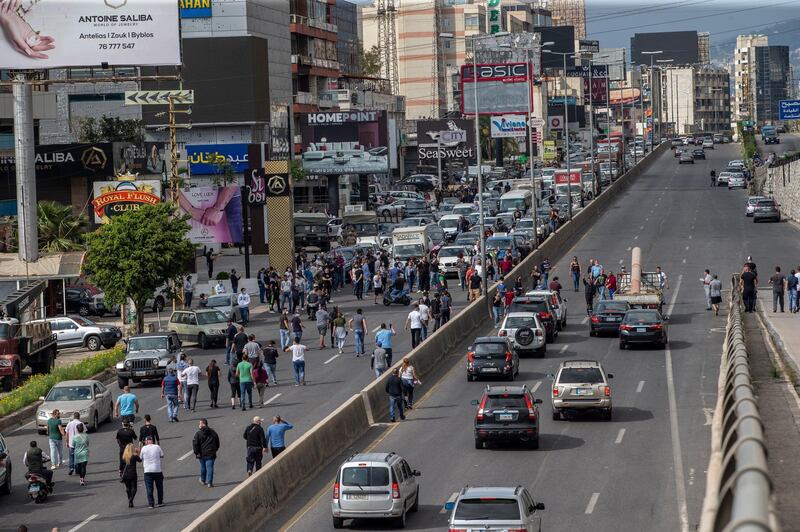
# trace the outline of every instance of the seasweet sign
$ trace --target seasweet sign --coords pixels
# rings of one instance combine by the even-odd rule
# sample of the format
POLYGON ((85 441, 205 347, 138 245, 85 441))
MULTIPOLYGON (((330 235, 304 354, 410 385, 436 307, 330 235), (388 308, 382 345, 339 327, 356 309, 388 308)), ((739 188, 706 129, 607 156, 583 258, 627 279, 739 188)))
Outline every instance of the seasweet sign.
POLYGON ((793 120, 800 119, 800 100, 783 100, 779 102, 779 120, 793 120))
POLYGON ((525 115, 507 115, 493 116, 490 121, 491 127, 491 138, 501 138, 526 137, 526 126, 525 115))

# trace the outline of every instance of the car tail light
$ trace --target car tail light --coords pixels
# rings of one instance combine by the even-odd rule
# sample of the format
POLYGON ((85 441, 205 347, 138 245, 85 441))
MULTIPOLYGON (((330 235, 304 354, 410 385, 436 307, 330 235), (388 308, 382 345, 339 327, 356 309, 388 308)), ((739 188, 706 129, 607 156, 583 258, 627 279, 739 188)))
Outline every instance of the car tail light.
POLYGON ((534 331, 534 335, 538 337, 539 337, 543 336, 543 332, 539 329, 537 329, 534 331))
POLYGON ((605 386, 607 387, 604 387, 604 394, 606 397, 610 397, 611 395, 611 389, 609 386, 605 386))
POLYGON ((474 362, 475 356, 474 357, 474 352, 469 352, 468 355, 468 362, 474 362))
POLYGON ((479 408, 476 416, 476 420, 479 422, 483 422, 484 420, 484 409, 487 401, 487 397, 488 396, 484 395, 479 406, 479 408))
POLYGON ((457 528, 450 528, 449 527, 448 532, 467 532, 467 529, 457 528))
POLYGON ((399 499, 400 497, 400 493, 399 486, 397 482, 393 482, 392 485, 392 498, 395 499, 399 499))
POLYGON ((654 330, 662 330, 662 328, 663 328, 661 324, 653 324, 652 326, 654 330))
POLYGON ((526 405, 528 409, 528 417, 530 421, 536 421, 536 416, 534 406, 532 402, 530 397, 526 394, 525 397, 526 405))
POLYGON ((559 390, 557 387, 553 387, 552 391, 552 395, 555 397, 559 396, 559 390))
POLYGON ((527 532, 527 529, 525 528, 510 528, 505 530, 507 530, 507 532, 527 532))
POLYGON ((334 484, 333 491, 333 499, 339 500, 340 496, 340 486, 339 482, 335 482, 334 484))
POLYGON ((510 364, 512 361, 512 355, 510 352, 506 352, 505 356, 505 360, 507 364, 510 364))
POLYGON ((600 323, 600 319, 598 316, 594 315, 592 315, 590 319, 592 323, 600 323))
POLYGON ((546 319, 551 319, 552 316, 550 312, 540 312, 538 316, 542 319, 548 320, 546 319))
POLYGON ((503 337, 507 336, 507 331, 503 330, 502 329, 499 333, 499 336, 503 337))
POLYGON ((629 325, 620 325, 620 330, 624 331, 628 331, 632 330, 633 327, 629 325))

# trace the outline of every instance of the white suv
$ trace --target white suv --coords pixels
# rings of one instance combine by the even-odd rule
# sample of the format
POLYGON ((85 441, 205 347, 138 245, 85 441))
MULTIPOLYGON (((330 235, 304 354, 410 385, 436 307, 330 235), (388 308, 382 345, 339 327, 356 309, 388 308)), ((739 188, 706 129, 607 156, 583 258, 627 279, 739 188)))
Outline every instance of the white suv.
POLYGON ((411 469, 406 460, 393 452, 388 453, 372 453, 356 454, 352 456, 340 466, 334 483, 331 505, 334 529, 343 528, 345 519, 392 519, 401 528, 405 526, 407 512, 416 512, 419 507, 419 489, 416 478, 421 472, 411 469))
POLYGON ((501 325, 499 335, 508 337, 513 340, 514 351, 520 356, 524 354, 533 353, 537 356, 544 357, 546 352, 546 330, 535 312, 509 312, 506 316, 501 325))
POLYGON ((543 503, 534 501, 527 489, 521 486, 514 487, 466 487, 462 489, 455 501, 446 503, 445 510, 452 510, 449 522, 449 530, 510 530, 532 532, 541 532, 541 516, 539 512, 545 508, 543 503))

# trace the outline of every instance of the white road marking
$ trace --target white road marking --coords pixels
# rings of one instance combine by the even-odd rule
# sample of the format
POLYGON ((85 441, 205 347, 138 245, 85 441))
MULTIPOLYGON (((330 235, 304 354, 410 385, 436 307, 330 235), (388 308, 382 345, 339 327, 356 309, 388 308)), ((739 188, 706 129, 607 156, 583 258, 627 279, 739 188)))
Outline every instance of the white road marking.
POLYGON ((559 352, 562 353, 563 353, 568 349, 569 345, 570 344, 566 344, 562 346, 559 352))
POLYGON ((623 264, 623 259, 620 259, 619 262, 619 264, 623 264))
POLYGON ((193 449, 177 459, 179 461, 181 461, 194 454, 194 453, 193 449))
POLYGON ((615 440, 615 444, 620 444, 622 441, 626 430, 627 429, 624 428, 620 429, 615 440))
POLYGON ((588 322, 589 318, 587 315, 586 318, 585 316, 581 322, 581 324, 586 324, 588 322))
POLYGON ((682 263, 685 264, 687 263, 685 262, 687 262, 685 258, 683 260, 682 258, 682 263))
POLYGON ((541 381, 537 381, 533 386, 531 389, 531 393, 535 393, 541 385, 541 381))
POLYGON ((640 380, 638 384, 636 389, 636 393, 641 393, 645 384, 645 382, 644 380, 640 380))
POLYGON ((339 354, 336 354, 324 362, 325 365, 329 364, 331 362, 340 356, 339 354))
POLYGON ((442 508, 439 513, 443 514, 447 513, 446 504, 455 502, 455 501, 458 496, 458 492, 454 492, 448 499, 445 504, 445 505, 442 506, 442 508))
POLYGON ((375 333, 380 329, 380 326, 377 326, 370 332, 375 333))
POLYGON ((627 249, 627 251, 631 251, 632 247, 630 245, 627 249))
POLYGON ((646 217, 646 221, 649 221, 649 217, 646 217))
POLYGON ((634 240, 638 240, 639 236, 637 234, 634 238, 634 240))
POLYGON ((270 404, 281 396, 282 396, 282 393, 278 393, 276 394, 265 402, 265 404, 270 404))
POLYGON ((641 227, 640 225, 640 230, 643 230, 644 228, 643 224, 641 227))
POLYGON ((33 420, 15 429, 12 433, 23 429, 35 423, 36 421, 37 420, 33 420))
MULTIPOLYGON (((685 480, 678 422, 675 383, 671 352, 668 346, 665 350, 665 364, 667 381, 671 436, 677 500, 681 527, 681 532, 689 532, 689 524, 685 480)), ((682 273, 679 277, 668 308, 667 314, 671 316, 683 278, 682 273)))
POLYGON ((74 527, 68 530, 70 531, 67 532, 74 532, 80 529, 90 522, 100 516, 98 515, 100 514, 93 514, 83 521, 74 527))
POLYGON ((688 238, 689 239, 691 240, 692 239, 692 235, 689 235, 688 238))
POLYGON ((688 251, 690 247, 688 246, 686 246, 685 249, 686 250, 688 251))
POLYGON ((161 411, 167 408, 168 405, 166 404, 162 406, 157 409, 157 411, 161 411))
POLYGON ((585 513, 586 515, 592 514, 596 505, 597 501, 599 497, 599 492, 594 492, 596 493, 593 493, 586 508, 585 513))

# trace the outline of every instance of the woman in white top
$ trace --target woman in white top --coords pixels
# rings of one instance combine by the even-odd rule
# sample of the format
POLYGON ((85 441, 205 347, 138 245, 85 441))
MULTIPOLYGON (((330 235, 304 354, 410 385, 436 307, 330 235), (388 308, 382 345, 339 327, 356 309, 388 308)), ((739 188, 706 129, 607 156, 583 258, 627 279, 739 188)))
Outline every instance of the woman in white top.
POLYGON ((400 375, 403 386, 405 407, 412 410, 413 402, 414 389, 416 385, 421 383, 416 374, 415 369, 411 363, 409 358, 404 358, 400 370, 400 375))

